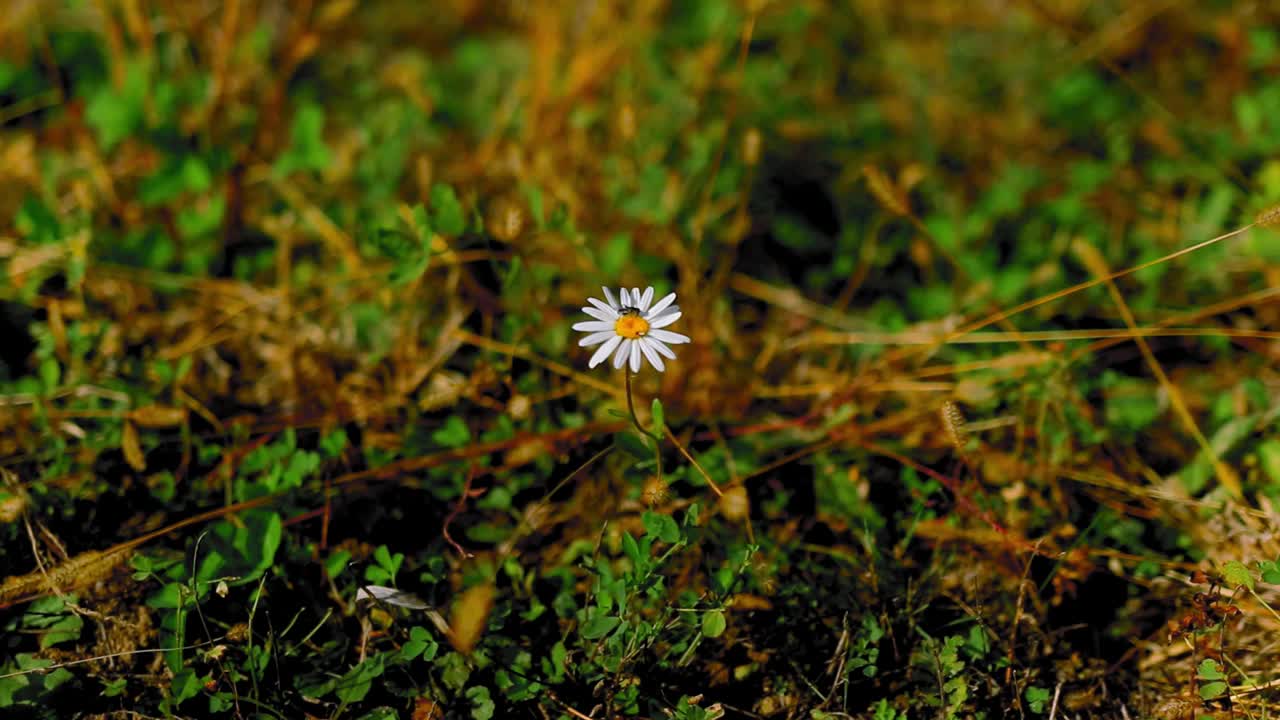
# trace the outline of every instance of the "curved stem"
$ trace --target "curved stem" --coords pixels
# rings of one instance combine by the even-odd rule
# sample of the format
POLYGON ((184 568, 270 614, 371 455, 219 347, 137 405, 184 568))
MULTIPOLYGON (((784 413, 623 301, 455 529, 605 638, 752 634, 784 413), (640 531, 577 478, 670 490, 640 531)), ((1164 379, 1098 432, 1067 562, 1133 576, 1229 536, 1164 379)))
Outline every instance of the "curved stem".
POLYGON ((634 407, 631 378, 632 374, 631 368, 628 366, 625 371, 625 381, 627 404, 630 416, 635 427, 640 434, 652 441, 655 453, 656 469, 657 477, 661 479, 663 475, 660 441, 645 430, 639 420, 634 407))

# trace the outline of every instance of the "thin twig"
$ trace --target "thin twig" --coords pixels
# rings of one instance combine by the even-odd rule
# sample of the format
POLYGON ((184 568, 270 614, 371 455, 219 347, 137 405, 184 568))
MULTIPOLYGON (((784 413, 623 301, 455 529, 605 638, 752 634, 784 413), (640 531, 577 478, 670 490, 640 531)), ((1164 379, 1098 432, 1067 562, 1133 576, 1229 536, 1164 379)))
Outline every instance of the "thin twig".
POLYGON ((445 540, 464 558, 472 558, 474 554, 466 550, 452 538, 449 532, 449 527, 452 522, 465 508, 466 502, 471 495, 471 488, 475 475, 475 463, 468 463, 468 470, 463 489, 455 506, 445 519, 442 529, 442 534, 445 540))
POLYGON ((183 652, 209 646, 225 640, 225 635, 213 641, 184 646, 176 648, 153 648, 125 651, 62 662, 39 668, 29 668, 5 674, 0 674, 0 680, 26 675, 47 673, 57 669, 136 655, 162 653, 170 652, 175 650, 183 652))
POLYGON ((718 497, 722 497, 723 493, 717 484, 697 461, 692 456, 669 428, 664 428, 666 436, 670 439, 684 458, 690 462, 701 475, 718 497))

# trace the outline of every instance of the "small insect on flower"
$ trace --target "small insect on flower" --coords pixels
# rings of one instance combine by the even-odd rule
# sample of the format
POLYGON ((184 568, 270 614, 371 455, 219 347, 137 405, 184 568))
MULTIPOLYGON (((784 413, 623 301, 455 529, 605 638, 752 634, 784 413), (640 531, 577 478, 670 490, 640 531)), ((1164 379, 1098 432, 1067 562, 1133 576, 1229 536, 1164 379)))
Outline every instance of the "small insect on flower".
POLYGON ((668 345, 689 343, 690 337, 663 329, 673 323, 683 315, 678 306, 673 304, 676 297, 674 292, 653 303, 654 287, 647 287, 642 294, 638 288, 621 288, 617 300, 607 287, 601 287, 608 304, 595 298, 587 298, 592 307, 584 307, 583 311, 595 319, 574 324, 573 330, 591 333, 578 342, 581 347, 601 346, 590 359, 589 366, 593 368, 606 360, 612 352, 614 368, 619 369, 629 362, 631 373, 640 371, 642 355, 658 371, 665 371, 663 356, 673 360, 677 357, 668 345))

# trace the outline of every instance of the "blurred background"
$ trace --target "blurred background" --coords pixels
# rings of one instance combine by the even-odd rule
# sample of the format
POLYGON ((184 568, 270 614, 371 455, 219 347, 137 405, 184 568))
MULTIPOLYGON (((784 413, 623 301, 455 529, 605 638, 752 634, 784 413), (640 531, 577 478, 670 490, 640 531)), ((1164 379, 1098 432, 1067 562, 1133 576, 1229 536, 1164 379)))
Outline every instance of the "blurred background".
POLYGON ((1168 717, 1272 709, 1277 548, 1272 500, 1280 491, 1280 405, 1276 369, 1280 240, 1260 226, 1121 278, 1107 276, 1244 227, 1280 197, 1280 11, 1268 4, 1198 0, 499 1, 11 0, 0 17, 0 469, 0 604, 45 597, 0 611, 0 711, 110 712, 379 717, 969 717, 1082 713, 1168 717), (668 425, 699 466, 665 443, 666 474, 628 426, 620 377, 588 363, 570 328, 602 284, 678 291, 688 344, 666 371, 637 378, 637 406, 661 397, 668 425), (452 635, 392 608, 376 616, 352 600, 360 583, 403 587, 452 612, 452 635), (134 560, 86 573, 36 573, 143 536, 134 560), (228 505, 238 513, 168 533, 169 523, 228 505), (116 652, 123 657, 34 676, 35 669, 116 652), (219 654, 177 650, 204 641, 219 654))

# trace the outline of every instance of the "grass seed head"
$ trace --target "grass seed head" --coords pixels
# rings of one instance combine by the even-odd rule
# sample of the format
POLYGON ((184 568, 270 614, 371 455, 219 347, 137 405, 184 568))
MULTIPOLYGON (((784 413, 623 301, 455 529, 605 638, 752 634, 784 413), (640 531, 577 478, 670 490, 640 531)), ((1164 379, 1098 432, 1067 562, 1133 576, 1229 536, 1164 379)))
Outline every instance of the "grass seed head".
POLYGON ((950 441, 957 453, 964 454, 968 441, 968 436, 965 419, 957 404, 952 401, 945 401, 941 409, 941 415, 950 441))
POLYGON ((744 486, 736 485, 725 489, 723 494, 719 500, 720 511, 727 520, 734 522, 745 520, 750 514, 750 501, 744 486))
POLYGON ((663 504, 670 498, 670 492, 668 483, 662 478, 655 475, 648 478, 645 483, 642 490, 642 498, 646 505, 651 507, 663 504))
POLYGON ((527 212, 521 200, 509 194, 500 196, 489 205, 485 214, 485 227, 489 234, 500 241, 509 243, 519 239, 526 225, 527 212))
POLYGON ((1262 227, 1274 227, 1280 224, 1280 205, 1275 205, 1259 213, 1255 218, 1255 224, 1262 227))

